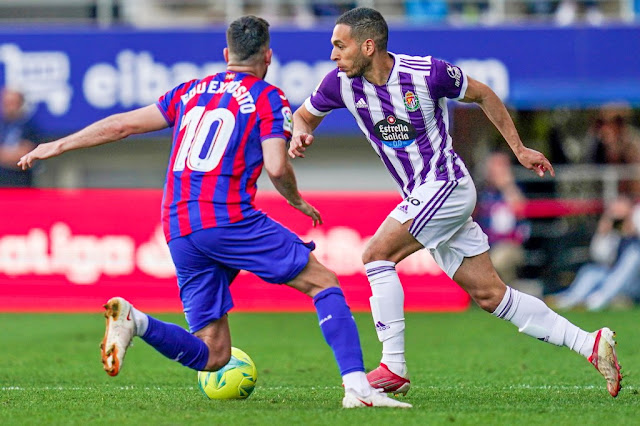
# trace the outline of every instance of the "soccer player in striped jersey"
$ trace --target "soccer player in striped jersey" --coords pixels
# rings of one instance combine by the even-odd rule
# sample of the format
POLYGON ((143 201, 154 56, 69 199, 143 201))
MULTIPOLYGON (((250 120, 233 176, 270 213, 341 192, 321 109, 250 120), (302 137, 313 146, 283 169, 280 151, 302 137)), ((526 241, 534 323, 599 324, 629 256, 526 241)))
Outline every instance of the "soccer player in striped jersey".
POLYGON ((373 319, 382 348, 381 366, 367 374, 371 384, 388 392, 405 394, 411 388, 404 352, 404 293, 394 265, 419 249, 427 248, 444 272, 463 288, 480 307, 498 317, 512 322, 522 332, 543 341, 568 347, 586 357, 606 379, 608 391, 615 397, 620 389, 621 374, 615 351, 614 333, 606 327, 591 333, 582 330, 554 312, 538 299, 509 287, 499 278, 489 258, 487 236, 470 217, 476 202, 475 186, 463 162, 453 149, 448 125, 447 99, 477 103, 501 133, 522 165, 542 176, 547 172, 554 176, 553 167, 542 154, 524 146, 503 103, 489 87, 471 78, 456 66, 431 56, 412 56, 387 52, 388 26, 380 13, 370 8, 357 8, 345 13, 337 19, 331 40, 333 47, 331 57, 338 67, 326 75, 317 88, 294 115, 294 134, 289 150, 290 157, 304 157, 306 149, 315 141, 312 133, 328 113, 334 109, 347 108, 391 175, 404 199, 389 215, 369 242, 362 257, 372 290, 371 305, 373 319))
POLYGON ((312 297, 322 332, 336 359, 345 387, 343 407, 387 407, 408 408, 412 405, 390 398, 369 384, 366 377, 357 327, 334 273, 319 263, 312 253, 315 244, 302 242, 296 235, 258 210, 253 203, 258 179, 263 165, 276 188, 289 204, 311 218, 314 226, 322 223, 319 212, 299 195, 294 173, 287 156, 286 145, 292 133, 292 114, 287 99, 281 90, 263 81, 272 58, 267 21, 248 15, 231 23, 227 31, 226 71, 179 85, 162 96, 156 104, 101 120, 72 135, 40 146, 20 159, 19 166, 27 170, 36 160, 49 158, 70 150, 103 144, 137 134, 173 127, 173 138, 162 202, 162 220, 171 255, 176 268, 181 298, 190 332, 176 325, 160 321, 139 311, 121 297, 111 298, 106 305, 106 332, 100 348, 105 371, 113 377, 119 373, 128 347, 136 334, 167 357, 195 370, 217 371, 228 363, 231 355, 231 341, 227 313, 234 305, 228 288, 240 270, 250 271, 270 284, 284 283, 312 297))

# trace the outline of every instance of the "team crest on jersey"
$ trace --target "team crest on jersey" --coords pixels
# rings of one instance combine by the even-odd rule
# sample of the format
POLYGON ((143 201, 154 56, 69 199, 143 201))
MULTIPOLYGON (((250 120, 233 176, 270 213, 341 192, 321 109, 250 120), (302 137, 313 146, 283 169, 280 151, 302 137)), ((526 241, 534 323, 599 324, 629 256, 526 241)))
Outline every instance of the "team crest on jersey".
POLYGON ((225 75, 225 80, 231 80, 235 79, 236 75, 236 74, 231 72, 227 72, 226 77, 225 75))
POLYGON ((392 148, 403 148, 415 142, 417 136, 417 132, 414 126, 410 123, 398 118, 393 115, 389 115, 384 119, 375 124, 374 129, 375 136, 384 144, 392 148))
POLYGON ((420 107, 419 101, 417 96, 411 91, 407 91, 404 95, 404 101, 407 111, 412 112, 417 111, 420 107))

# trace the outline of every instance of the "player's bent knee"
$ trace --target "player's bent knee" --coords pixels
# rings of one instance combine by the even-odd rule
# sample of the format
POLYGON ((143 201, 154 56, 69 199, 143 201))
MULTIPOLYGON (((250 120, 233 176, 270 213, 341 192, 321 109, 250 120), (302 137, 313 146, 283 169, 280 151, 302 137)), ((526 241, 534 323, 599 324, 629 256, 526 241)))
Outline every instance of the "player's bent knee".
POLYGON ((313 297, 325 289, 333 287, 340 287, 339 282, 336 274, 332 271, 323 265, 311 254, 309 262, 302 272, 291 281, 286 284, 311 297, 313 297))
POLYGON ((313 276, 313 280, 309 282, 310 291, 308 294, 313 297, 318 293, 326 289, 334 287, 340 287, 337 275, 332 271, 326 268, 322 268, 325 270, 320 271, 318 274, 313 276))
POLYGON ((490 313, 494 312, 497 307, 500 303, 496 304, 491 301, 492 300, 483 299, 477 300, 479 299, 475 299, 476 302, 479 307, 485 311, 490 313))
POLYGON ((491 290, 486 290, 478 290, 470 293, 470 295, 479 307, 486 311, 491 313, 495 310, 502 300, 502 296, 498 292, 491 290))
POLYGON ((365 265, 368 263, 381 260, 387 260, 388 256, 379 249, 377 245, 370 243, 365 247, 362 257, 362 261, 365 265))
POLYGON ((338 281, 337 275, 331 270, 317 260, 315 256, 311 255, 307 266, 303 272, 306 276, 308 280, 316 283, 325 287, 334 286, 329 283, 333 283, 337 285, 338 281))

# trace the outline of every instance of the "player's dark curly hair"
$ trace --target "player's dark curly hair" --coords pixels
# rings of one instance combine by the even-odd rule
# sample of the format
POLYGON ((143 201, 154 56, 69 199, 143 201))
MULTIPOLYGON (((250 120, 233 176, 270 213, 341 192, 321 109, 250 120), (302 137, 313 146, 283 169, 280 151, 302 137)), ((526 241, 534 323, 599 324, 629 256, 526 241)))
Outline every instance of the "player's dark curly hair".
POLYGON ((351 36, 360 43, 368 39, 372 39, 375 43, 376 47, 382 51, 386 51, 388 39, 388 26, 383 16, 377 11, 373 9, 364 7, 360 7, 348 11, 341 15, 336 21, 336 25, 341 24, 348 25, 351 29, 351 36))
POLYGON ((262 51, 269 46, 270 37, 269 32, 269 23, 262 18, 250 15, 235 19, 229 26, 226 33, 227 43, 230 54, 238 61, 243 62, 262 51))

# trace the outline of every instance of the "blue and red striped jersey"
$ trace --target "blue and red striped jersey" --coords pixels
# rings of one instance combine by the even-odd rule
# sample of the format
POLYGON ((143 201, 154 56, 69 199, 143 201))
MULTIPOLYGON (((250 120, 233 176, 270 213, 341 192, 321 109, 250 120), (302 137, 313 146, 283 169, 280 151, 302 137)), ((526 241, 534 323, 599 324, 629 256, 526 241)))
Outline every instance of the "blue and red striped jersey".
POLYGON ((157 106, 173 130, 173 140, 164 189, 162 205, 162 222, 167 241, 203 229, 237 222, 257 212, 253 203, 257 187, 256 182, 262 170, 263 162, 261 143, 268 138, 290 139, 293 125, 290 106, 283 92, 278 88, 252 75, 227 71, 181 84, 158 99, 157 106))

